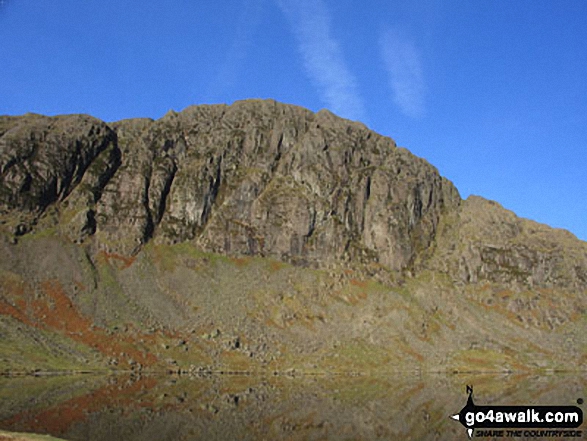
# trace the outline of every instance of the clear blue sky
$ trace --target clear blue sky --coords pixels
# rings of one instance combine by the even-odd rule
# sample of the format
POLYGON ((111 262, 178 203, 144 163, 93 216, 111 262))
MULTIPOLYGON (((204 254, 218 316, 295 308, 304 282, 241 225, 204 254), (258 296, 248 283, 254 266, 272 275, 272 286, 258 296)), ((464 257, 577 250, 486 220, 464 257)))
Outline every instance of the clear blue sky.
POLYGON ((62 0, 56 1, 0 0, 0 114, 41 113, 45 114, 88 113, 107 121, 140 116, 159 118, 170 109, 178 110, 195 103, 227 103, 250 97, 272 98, 316 110, 325 107, 344 117, 360 120, 430 162, 458 186, 463 198, 473 193, 495 200, 519 215, 571 231, 585 241, 587 237, 587 0, 412 0, 408 1, 294 0, 184 0, 166 1, 62 0))

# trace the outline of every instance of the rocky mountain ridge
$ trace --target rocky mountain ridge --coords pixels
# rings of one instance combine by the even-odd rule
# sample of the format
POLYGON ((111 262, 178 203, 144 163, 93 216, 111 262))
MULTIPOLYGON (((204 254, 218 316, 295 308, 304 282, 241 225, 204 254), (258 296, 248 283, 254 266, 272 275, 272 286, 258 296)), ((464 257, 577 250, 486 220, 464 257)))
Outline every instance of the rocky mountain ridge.
MULTIPOLYGON (((305 110, 272 102, 244 102, 230 106, 190 107, 180 114, 170 113, 158 121, 128 120, 108 125, 84 116, 48 118, 35 116, 5 121, 4 152, 1 164, 3 183, 2 203, 5 207, 27 210, 34 218, 57 201, 60 219, 72 240, 80 242, 88 235, 95 235, 100 249, 132 256, 150 239, 171 243, 193 240, 209 251, 320 261, 364 256, 396 271, 411 266, 418 250, 426 250, 433 241, 442 212, 459 206, 458 192, 434 168, 361 125, 342 120, 324 110, 316 115, 305 110)), ((26 231, 31 225, 19 224, 20 231, 26 231)))
MULTIPOLYGON (((585 360, 585 339, 579 331, 584 328, 587 303, 587 245, 568 233, 517 217, 497 204, 475 196, 462 201, 456 188, 431 165, 359 123, 344 120, 325 110, 317 113, 273 101, 249 100, 230 105, 194 106, 157 120, 133 119, 108 124, 86 115, 0 117, 0 220, 4 260, 1 265, 4 309, 0 313, 40 330, 55 332, 34 313, 34 299, 52 290, 43 289, 48 280, 59 281, 63 302, 103 328, 114 327, 113 313, 136 326, 184 333, 186 304, 201 311, 193 316, 213 333, 218 325, 232 327, 231 336, 249 333, 252 342, 290 346, 293 360, 310 359, 309 346, 325 359, 338 353, 334 331, 357 314, 339 311, 329 300, 350 295, 344 302, 358 305, 365 322, 344 341, 360 341, 378 354, 387 343, 372 336, 374 330, 387 327, 381 334, 403 342, 404 349, 419 352, 408 364, 448 363, 464 341, 474 350, 492 351, 514 359, 514 330, 501 341, 488 341, 499 321, 535 331, 536 337, 527 336, 535 351, 523 364, 548 365, 545 360, 566 353, 577 367, 585 360), (252 273, 282 287, 280 295, 251 280, 251 291, 241 299, 244 310, 256 302, 259 309, 276 308, 275 318, 251 309, 241 328, 228 322, 235 317, 227 312, 238 278, 249 279, 252 273), (230 256, 237 264, 223 269, 233 280, 216 294, 227 299, 225 305, 184 283, 195 275, 186 269, 201 268, 209 277, 196 277, 200 284, 213 284, 221 277, 213 256, 230 256), (238 265, 259 258, 289 266, 286 280, 258 266, 246 276, 238 265), (74 276, 46 261, 43 275, 34 267, 40 251, 53 253, 74 276), (406 309, 408 316, 391 323, 374 311, 383 308, 406 309), (293 327, 325 327, 303 335, 287 335, 293 327), (380 284, 372 289, 394 293, 372 300, 370 281, 380 284), (302 343, 304 338, 326 340, 329 347, 302 343), (273 336, 267 341, 267 323, 278 324, 273 336), (173 281, 162 272, 171 258, 173 281), (498 321, 492 324, 477 316, 484 311, 498 321), (438 328, 433 338, 418 326, 438 328), (405 298, 398 305, 394 299, 403 289, 405 298), (143 299, 131 290, 150 291, 143 299), (441 341, 444 346, 438 351, 428 347, 441 341), (297 286, 291 275, 308 281, 297 286), (104 312, 96 305, 103 294, 104 312), (479 343, 474 333, 487 334, 479 343), (535 348, 544 345, 547 356, 535 348), (471 322, 461 330, 461 320, 471 322)), ((213 366, 219 357, 205 351, 213 366)), ((276 351, 262 360, 279 359, 276 351)), ((13 321, 3 326, 12 331, 13 321)))

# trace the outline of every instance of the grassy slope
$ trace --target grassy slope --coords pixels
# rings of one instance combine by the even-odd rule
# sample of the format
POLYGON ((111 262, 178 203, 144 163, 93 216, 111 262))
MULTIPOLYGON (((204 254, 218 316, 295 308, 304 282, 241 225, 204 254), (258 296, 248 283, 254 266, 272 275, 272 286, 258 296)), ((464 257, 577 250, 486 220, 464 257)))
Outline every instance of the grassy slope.
POLYGON ((149 244, 135 259, 98 252, 91 260, 82 247, 64 243, 55 235, 43 234, 14 245, 3 242, 4 253, 12 257, 0 266, 1 318, 0 370, 11 371, 134 368, 234 371, 379 372, 398 370, 494 370, 576 369, 585 361, 584 316, 576 315, 557 328, 546 328, 540 320, 529 320, 541 311, 535 308, 515 315, 499 305, 499 288, 485 283, 457 289, 446 276, 430 271, 391 287, 363 277, 361 268, 340 268, 325 270, 304 269, 268 259, 246 257, 234 258, 204 253, 188 243, 173 246, 149 244), (39 258, 39 251, 52 257, 39 258), (36 265, 29 264, 36 255, 36 265))

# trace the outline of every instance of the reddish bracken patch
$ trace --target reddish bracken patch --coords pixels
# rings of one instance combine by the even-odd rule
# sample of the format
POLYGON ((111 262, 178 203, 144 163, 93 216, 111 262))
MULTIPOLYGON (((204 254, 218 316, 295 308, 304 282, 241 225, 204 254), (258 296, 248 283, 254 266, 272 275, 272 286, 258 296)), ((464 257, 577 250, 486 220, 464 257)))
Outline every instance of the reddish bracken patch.
POLYGON ((17 309, 16 307, 9 304, 3 299, 0 303, 0 314, 10 316, 21 322, 31 326, 35 326, 34 325, 25 314, 22 309, 17 309))
POLYGON ((120 269, 125 269, 129 267, 133 264, 136 259, 136 256, 129 257, 114 253, 108 253, 104 251, 100 251, 98 254, 98 259, 102 259, 111 264, 113 260, 121 263, 120 269))
POLYGON ((272 261, 270 264, 270 268, 271 272, 276 272, 280 270, 286 266, 285 263, 277 261, 272 261))
POLYGON ((356 279, 352 278, 354 279, 350 279, 350 284, 357 287, 363 288, 367 287, 367 282, 365 281, 360 280, 356 279))
POLYGON ((24 299, 26 285, 21 281, 12 279, 8 277, 3 277, 0 281, 0 292, 2 296, 0 299, 0 314, 10 316, 24 323, 32 326, 33 324, 25 314, 26 306, 24 299), (12 298, 12 302, 8 300, 12 298))
POLYGON ((246 266, 250 263, 250 259, 249 259, 245 257, 231 257, 230 260, 238 267, 242 267, 246 266))
POLYGON ((123 353, 138 362, 146 366, 151 365, 157 361, 156 357, 152 354, 136 349, 137 341, 129 335, 108 335, 101 329, 92 327, 92 321, 80 314, 65 293, 61 285, 57 280, 42 282, 42 288, 48 298, 52 300, 53 306, 52 310, 43 311, 46 316, 44 323, 51 328, 62 331, 72 339, 92 347, 110 357, 117 358, 123 353))
POLYGON ((60 282, 56 280, 45 280, 40 285, 40 291, 44 294, 34 297, 25 295, 24 290, 13 290, 10 294, 14 301, 14 305, 5 300, 0 301, 0 314, 8 315, 25 324, 41 329, 46 329, 59 332, 78 342, 94 348, 105 356, 118 359, 121 366, 128 366, 131 359, 145 366, 150 366, 157 362, 157 358, 152 354, 139 342, 140 334, 136 333, 110 335, 102 329, 95 327, 91 319, 82 315, 65 292, 60 282))

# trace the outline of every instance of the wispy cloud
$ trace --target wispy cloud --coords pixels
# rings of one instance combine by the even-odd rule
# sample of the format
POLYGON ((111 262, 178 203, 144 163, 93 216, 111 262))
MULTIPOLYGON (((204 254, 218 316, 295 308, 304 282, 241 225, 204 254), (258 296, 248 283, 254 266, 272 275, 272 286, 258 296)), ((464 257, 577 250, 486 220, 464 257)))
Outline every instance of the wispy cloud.
POLYGON ((403 113, 411 117, 417 117, 422 116, 425 110, 425 83, 420 53, 412 41, 399 33, 388 29, 387 31, 383 33, 380 41, 382 57, 389 75, 389 79, 395 102, 399 107, 403 113))
POLYGON ((358 92, 355 77, 346 65, 340 45, 331 33, 331 21, 330 14, 323 0, 278 0, 278 3, 290 22, 301 52, 305 69, 308 75, 317 88, 321 99, 332 111, 346 118, 364 121, 366 116, 364 105, 358 92))

